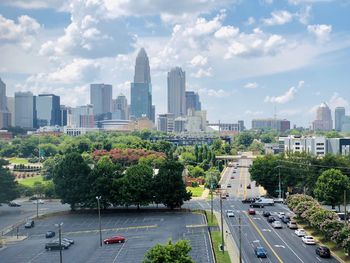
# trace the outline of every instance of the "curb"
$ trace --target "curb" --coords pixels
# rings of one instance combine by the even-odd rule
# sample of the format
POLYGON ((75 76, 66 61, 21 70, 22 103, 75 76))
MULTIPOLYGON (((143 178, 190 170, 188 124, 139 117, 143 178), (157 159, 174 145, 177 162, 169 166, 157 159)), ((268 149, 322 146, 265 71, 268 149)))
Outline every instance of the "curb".
POLYGON ((211 252, 214 263, 217 263, 214 250, 212 241, 211 230, 209 226, 208 226, 208 222, 206 214, 204 210, 203 211, 203 215, 205 219, 206 225, 209 227, 207 227, 208 229, 209 240, 211 249, 211 252))

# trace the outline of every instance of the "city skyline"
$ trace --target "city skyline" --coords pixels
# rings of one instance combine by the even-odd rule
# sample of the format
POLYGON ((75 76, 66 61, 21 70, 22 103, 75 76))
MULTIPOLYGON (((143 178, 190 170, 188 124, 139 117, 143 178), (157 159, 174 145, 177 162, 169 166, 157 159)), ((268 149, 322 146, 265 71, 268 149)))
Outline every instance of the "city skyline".
POLYGON ((65 1, 6 1, 0 4, 0 28, 9 30, 2 31, 0 76, 7 85, 7 94, 12 97, 15 91, 30 91, 36 94, 53 93, 62 97, 62 104, 76 106, 89 103, 89 84, 94 83, 112 83, 114 94, 124 93, 130 102, 130 84, 134 75, 134 61, 139 48, 144 47, 148 51, 153 90, 153 102, 157 107, 157 114, 167 113, 167 96, 166 74, 172 67, 179 66, 186 72, 187 89, 200 93, 203 108, 208 109, 208 121, 218 121, 233 122, 243 118, 249 124, 251 119, 273 117, 286 118, 298 126, 310 127, 318 105, 323 101, 327 102, 333 113, 336 106, 343 106, 349 111, 348 87, 350 82, 347 74, 350 40, 347 30, 347 17, 350 7, 346 1, 257 1, 253 3, 248 1, 204 1, 197 5, 191 2, 179 1, 176 6, 152 2, 147 5, 141 1, 137 7, 131 2, 122 6, 96 1, 96 6, 92 3, 72 1, 69 7, 65 1))

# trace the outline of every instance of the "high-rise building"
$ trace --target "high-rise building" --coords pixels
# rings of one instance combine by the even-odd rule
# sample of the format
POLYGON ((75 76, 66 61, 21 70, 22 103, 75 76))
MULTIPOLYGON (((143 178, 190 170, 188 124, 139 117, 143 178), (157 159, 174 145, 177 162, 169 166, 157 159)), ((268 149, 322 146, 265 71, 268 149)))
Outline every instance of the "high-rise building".
POLYGON ((186 97, 185 93, 186 85, 186 81, 185 72, 179 67, 174 67, 176 68, 172 68, 170 72, 168 72, 167 82, 168 84, 168 112, 174 114, 175 118, 186 115, 186 97))
POLYGON ((337 131, 341 131, 342 125, 343 120, 345 116, 345 108, 343 107, 336 107, 335 110, 335 130, 337 131))
POLYGON ((8 110, 11 114, 11 121, 10 126, 15 126, 15 110, 14 97, 7 97, 7 106, 8 110))
POLYGON ((270 129, 275 130, 281 132, 283 132, 290 129, 290 121, 288 120, 282 119, 269 118, 265 119, 253 119, 252 122, 252 129, 258 130, 265 129, 270 129))
POLYGON ((94 110, 93 105, 89 104, 87 105, 79 106, 75 108, 72 108, 72 126, 75 127, 80 128, 78 127, 85 128, 94 128, 95 125, 94 120, 94 110))
POLYGON ((332 130, 333 123, 331 113, 331 111, 327 104, 324 101, 318 108, 316 114, 316 118, 313 122, 313 130, 328 131, 332 130))
POLYGON ((90 102, 93 106, 95 119, 100 120, 105 119, 109 119, 111 118, 112 106, 112 85, 108 84, 91 84, 90 87, 90 102))
POLYGON ((199 98, 199 94, 193 91, 187 91, 185 92, 186 100, 186 112, 187 114, 189 109, 194 109, 196 111, 201 111, 201 103, 199 98))
POLYGON ((39 94, 36 99, 36 106, 37 122, 37 127, 61 125, 60 99, 60 97, 53 94, 39 94))
POLYGON ((24 128, 32 128, 36 127, 36 97, 30 92, 16 92, 15 95, 15 126, 21 127, 24 128))
POLYGON ((128 104, 126 96, 124 94, 120 94, 114 101, 113 99, 113 106, 112 119, 127 120, 129 119, 128 106, 128 104))
POLYGON ((6 84, 0 79, 0 129, 2 128, 6 128, 10 126, 11 126, 11 114, 8 110, 7 105, 6 88, 6 84))
POLYGON ((167 114, 159 114, 158 117, 157 129, 160 131, 168 133, 169 132, 173 132, 174 130, 174 123, 175 119, 174 118, 174 114, 169 113, 167 114))
POLYGON ((60 108, 61 122, 60 126, 72 126, 72 108, 68 106, 62 105, 60 105, 60 108))
POLYGON ((141 48, 136 58, 135 69, 134 82, 131 83, 131 116, 136 119, 146 117, 150 120, 152 120, 152 90, 150 72, 149 61, 148 57, 144 48, 141 48))

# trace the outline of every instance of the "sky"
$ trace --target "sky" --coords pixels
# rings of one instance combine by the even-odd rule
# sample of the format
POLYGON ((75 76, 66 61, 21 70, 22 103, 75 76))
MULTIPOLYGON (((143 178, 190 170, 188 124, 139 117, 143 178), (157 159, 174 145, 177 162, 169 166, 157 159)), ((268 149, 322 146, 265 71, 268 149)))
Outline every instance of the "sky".
POLYGON ((150 59, 153 99, 158 114, 167 112, 167 73, 172 67, 179 66, 186 72, 186 90, 198 91, 204 109, 210 122, 233 122, 244 119, 247 127, 251 127, 251 119, 273 117, 289 119, 293 125, 308 127, 314 119, 317 106, 324 101, 333 109, 338 106, 344 106, 350 116, 350 0, 136 0, 0 0, 0 78, 7 84, 7 95, 12 97, 15 91, 30 91, 34 93, 53 93, 61 96, 61 104, 75 106, 90 103, 89 86, 92 82, 113 84, 113 98, 122 93, 130 100, 130 83, 133 79, 135 59, 139 48, 144 47, 150 59))

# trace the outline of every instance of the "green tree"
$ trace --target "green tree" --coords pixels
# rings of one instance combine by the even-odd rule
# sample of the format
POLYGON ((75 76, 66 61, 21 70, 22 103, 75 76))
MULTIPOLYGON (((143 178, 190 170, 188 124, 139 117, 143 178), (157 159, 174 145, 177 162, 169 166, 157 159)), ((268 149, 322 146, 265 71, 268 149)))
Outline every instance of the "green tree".
POLYGON ((184 167, 181 163, 174 161, 167 161, 159 168, 158 174, 154 176, 153 180, 154 184, 153 187, 157 203, 163 203, 164 205, 173 209, 177 207, 181 207, 185 201, 190 200, 192 194, 186 191, 186 187, 182 177, 184 167))
POLYGON ((254 139, 253 135, 251 135, 251 134, 247 132, 242 132, 244 133, 240 133, 236 138, 237 144, 240 145, 244 146, 246 148, 250 146, 254 139))
POLYGON ((56 155, 58 152, 58 147, 55 145, 51 143, 47 143, 45 144, 41 144, 39 145, 40 149, 40 156, 43 157, 47 157, 56 155))
POLYGON ((61 198, 61 202, 70 204, 72 210, 74 210, 77 204, 85 205, 87 199, 89 195, 91 186, 90 182, 88 180, 88 176, 91 171, 89 167, 79 153, 73 152, 65 155, 54 168, 53 177, 54 182, 57 195, 61 198))
POLYGON ((203 177, 205 176, 205 172, 204 171, 201 167, 197 166, 193 167, 194 166, 189 166, 189 175, 194 178, 203 177))
MULTIPOLYGON (((4 168, 1 164, 0 169, 0 204, 3 203, 8 202, 18 197, 19 196, 19 192, 17 188, 17 184, 14 177, 7 168, 4 168)), ((1 161, 2 164, 5 161, 1 161)))
POLYGON ((165 245, 158 244, 150 249, 146 254, 143 263, 195 263, 190 256, 189 253, 192 249, 187 240, 179 240, 174 244, 170 241, 165 245))
POLYGON ((318 179, 315 186, 314 193, 317 199, 333 206, 342 204, 343 199, 343 195, 344 191, 349 191, 349 178, 345 175, 342 174, 340 170, 334 169, 330 169, 325 171, 324 171, 318 179))

